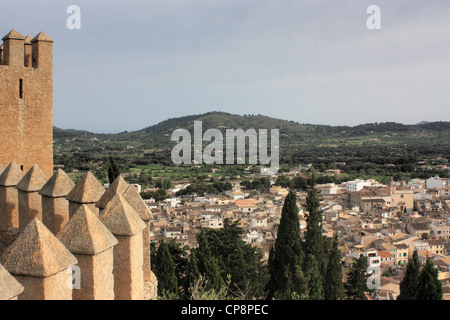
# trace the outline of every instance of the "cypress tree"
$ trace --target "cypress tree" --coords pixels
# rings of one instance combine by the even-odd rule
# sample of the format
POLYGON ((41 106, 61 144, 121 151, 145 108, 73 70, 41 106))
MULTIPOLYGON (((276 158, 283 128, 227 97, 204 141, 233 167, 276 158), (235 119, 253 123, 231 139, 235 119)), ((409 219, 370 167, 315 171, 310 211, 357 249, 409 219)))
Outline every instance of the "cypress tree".
POLYGON ((187 278, 185 283, 186 285, 187 286, 183 289, 186 296, 189 292, 189 288, 192 288, 197 280, 199 279, 201 274, 199 270, 197 261, 196 252, 197 251, 193 250, 192 251, 190 255, 189 264, 186 277, 187 278))
POLYGON ((338 237, 336 233, 333 241, 332 248, 328 256, 328 260, 324 283, 324 300, 342 300, 344 297, 344 289, 342 268, 341 261, 341 257, 339 248, 338 237))
POLYGON ((316 258, 319 268, 319 272, 324 275, 325 267, 324 247, 323 241, 322 230, 322 220, 323 220, 321 211, 319 210, 320 206, 319 200, 317 194, 317 190, 315 181, 315 177, 313 174, 311 181, 310 187, 309 187, 306 199, 306 208, 309 214, 306 218, 307 226, 305 234, 305 256, 312 255, 316 258))
POLYGON ((309 255, 307 260, 305 273, 306 275, 306 280, 308 291, 307 295, 309 300, 322 300, 324 295, 322 281, 322 277, 319 271, 319 266, 316 259, 314 255, 309 255))
POLYGON ((418 258, 418 254, 417 250, 415 250, 412 257, 408 262, 404 276, 400 283, 400 294, 397 298, 397 300, 415 300, 417 295, 419 275, 420 275, 420 263, 418 258))
POLYGON ((418 288, 417 293, 416 300, 442 300, 443 294, 442 282, 438 278, 438 271, 435 266, 431 258, 427 258, 426 263, 419 275, 418 284, 418 288))
POLYGON ((367 300, 367 297, 365 296, 365 292, 369 291, 367 284, 368 275, 367 274, 367 258, 361 254, 359 258, 354 260, 349 272, 348 275, 347 281, 344 286, 346 290, 346 295, 349 300, 367 300))
POLYGON ((112 184, 120 174, 120 171, 118 166, 111 152, 110 154, 108 170, 108 179, 110 184, 112 184))
POLYGON ((198 234, 198 247, 196 251, 197 264, 199 272, 204 275, 205 278, 208 282, 208 287, 217 291, 219 291, 225 284, 223 280, 219 266, 218 260, 212 255, 206 234, 204 229, 198 234))
POLYGON ((271 251, 271 255, 269 265, 270 279, 267 286, 269 299, 277 298, 290 299, 294 294, 299 295, 304 294, 302 287, 302 273, 301 269, 302 255, 302 243, 298 213, 298 208, 296 204, 296 194, 291 190, 285 199, 282 211, 278 233, 274 248, 271 251))
POLYGON ((162 239, 156 255, 155 268, 155 274, 157 278, 158 282, 158 296, 168 296, 170 297, 179 295, 178 288, 177 278, 175 272, 175 265, 170 254, 168 244, 162 239))

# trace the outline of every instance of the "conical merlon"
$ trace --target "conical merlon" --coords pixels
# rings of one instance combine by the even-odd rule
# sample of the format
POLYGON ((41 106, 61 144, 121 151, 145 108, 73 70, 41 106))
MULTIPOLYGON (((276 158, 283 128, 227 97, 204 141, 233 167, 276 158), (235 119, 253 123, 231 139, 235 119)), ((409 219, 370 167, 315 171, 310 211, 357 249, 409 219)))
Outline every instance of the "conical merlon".
POLYGON ((38 165, 33 165, 30 169, 23 177, 16 186, 17 189, 22 191, 29 192, 36 192, 42 189, 42 188, 47 181, 46 177, 38 165))
POLYGON ((75 186, 75 184, 63 170, 59 169, 54 172, 52 176, 42 188, 39 193, 41 195, 52 198, 64 197, 68 195, 72 191, 75 186))
POLYGON ((103 211, 101 212, 99 217, 101 222, 115 235, 119 235, 130 236, 134 235, 141 231, 145 228, 145 224, 139 216, 130 205, 120 194, 116 193, 112 199, 108 203, 103 211))
POLYGON ((90 255, 94 255, 104 251, 116 245, 118 241, 114 236, 92 212, 87 205, 81 205, 76 211, 69 221, 58 235, 58 239, 63 243, 70 252, 74 253, 90 255))
POLYGON ((101 197, 105 191, 104 187, 100 183, 91 172, 87 172, 67 196, 66 199, 73 202, 80 203, 96 203, 101 197))
POLYGON ((101 209, 104 209, 109 201, 112 199, 116 192, 122 195, 123 195, 129 186, 129 184, 124 180, 122 176, 120 176, 116 178, 116 179, 109 187, 104 193, 97 203, 96 206, 101 209))
POLYGON ((6 251, 0 258, 0 263, 12 274, 39 277, 46 277, 57 273, 71 266, 75 265, 78 261, 64 246, 44 225, 40 220, 35 219, 28 224, 16 240, 6 251))
POLYGON ((16 162, 12 161, 7 167, 0 176, 0 186, 4 186, 8 187, 12 186, 16 186, 23 177, 24 174, 16 162))

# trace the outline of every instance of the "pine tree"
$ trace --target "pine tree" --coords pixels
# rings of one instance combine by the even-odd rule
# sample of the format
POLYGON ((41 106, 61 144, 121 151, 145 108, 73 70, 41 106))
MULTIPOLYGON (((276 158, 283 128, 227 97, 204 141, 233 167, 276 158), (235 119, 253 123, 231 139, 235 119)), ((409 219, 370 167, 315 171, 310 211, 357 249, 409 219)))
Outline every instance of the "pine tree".
POLYGON ((296 196, 294 192, 290 191, 285 200, 282 210, 281 218, 276 241, 271 254, 269 265, 270 279, 267 286, 268 293, 267 298, 271 299, 275 298, 290 299, 294 294, 300 296, 304 294, 304 289, 302 288, 303 278, 301 267, 302 257, 302 243, 298 213, 298 208, 296 204, 296 196))
POLYGON ((108 171, 108 179, 110 184, 112 184, 120 174, 120 171, 118 166, 111 152, 110 155, 108 171))
POLYGON ((306 219, 307 225, 305 235, 305 242, 304 246, 305 250, 305 255, 313 255, 316 259, 319 266, 319 272, 324 275, 325 267, 324 246, 322 232, 322 222, 323 218, 320 209, 320 205, 319 200, 317 194, 317 190, 315 180, 315 176, 313 175, 306 199, 306 209, 309 213, 306 219))
POLYGON ((354 259, 353 263, 349 271, 347 281, 344 286, 346 290, 346 295, 349 300, 367 300, 367 297, 365 296, 365 292, 369 291, 367 284, 368 275, 367 274, 367 259, 364 255, 360 255, 359 259, 354 259))
POLYGON ((405 273, 400 283, 400 294, 397 298, 397 300, 415 300, 417 295, 419 277, 420 273, 420 267, 421 269, 420 263, 418 258, 418 254, 417 250, 415 250, 412 257, 408 262, 405 273))
POLYGON ((431 258, 427 258, 425 265, 420 273, 418 280, 418 288, 417 293, 416 300, 442 300, 443 294, 442 282, 438 278, 438 271, 435 266, 431 258))
POLYGON ((332 248, 328 255, 328 259, 326 272, 324 282, 324 300, 340 300, 344 299, 344 289, 342 268, 341 261, 341 257, 339 247, 338 238, 337 233, 334 238, 332 248))
POLYGON ((168 244, 162 239, 156 255, 155 268, 155 274, 157 278, 158 282, 158 296, 173 297, 179 295, 177 279, 175 272, 175 265, 170 254, 168 244))

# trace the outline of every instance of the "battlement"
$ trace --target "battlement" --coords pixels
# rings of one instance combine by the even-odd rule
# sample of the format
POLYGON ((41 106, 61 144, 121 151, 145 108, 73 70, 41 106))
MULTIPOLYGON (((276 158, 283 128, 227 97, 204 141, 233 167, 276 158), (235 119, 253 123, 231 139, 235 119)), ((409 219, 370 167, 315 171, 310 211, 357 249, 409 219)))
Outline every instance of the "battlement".
POLYGON ((33 38, 29 35, 26 37, 21 34, 17 30, 13 29, 6 35, 2 38, 3 43, 0 47, 0 66, 22 67, 31 68, 50 68, 51 72, 52 62, 52 49, 53 39, 42 31, 33 38))
POLYGON ((134 187, 130 185, 119 176, 106 191, 92 173, 88 172, 75 185, 62 169, 56 170, 50 179, 46 179, 38 165, 34 165, 25 175, 15 162, 11 162, 6 169, 0 168, 0 300, 18 299, 24 300, 148 300, 157 298, 157 278, 151 270, 150 239, 152 213, 134 187))

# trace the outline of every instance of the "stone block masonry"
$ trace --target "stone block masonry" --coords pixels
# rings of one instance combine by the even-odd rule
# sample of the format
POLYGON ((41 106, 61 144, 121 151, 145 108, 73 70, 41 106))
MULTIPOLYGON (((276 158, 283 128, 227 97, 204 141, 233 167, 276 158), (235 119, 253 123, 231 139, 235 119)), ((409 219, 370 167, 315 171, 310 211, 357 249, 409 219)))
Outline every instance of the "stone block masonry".
POLYGON ((5 167, 14 160, 25 173, 36 163, 43 171, 46 176, 51 177, 53 170, 53 112, 52 108, 53 92, 53 40, 42 31, 35 38, 25 37, 15 29, 2 38, 3 44, 0 53, 0 113, 2 121, 0 128, 0 163, 5 167))

